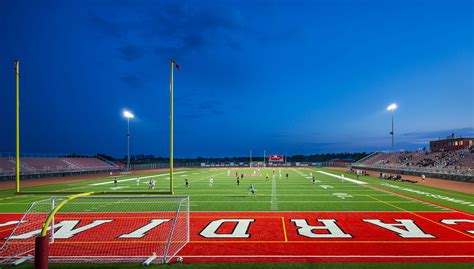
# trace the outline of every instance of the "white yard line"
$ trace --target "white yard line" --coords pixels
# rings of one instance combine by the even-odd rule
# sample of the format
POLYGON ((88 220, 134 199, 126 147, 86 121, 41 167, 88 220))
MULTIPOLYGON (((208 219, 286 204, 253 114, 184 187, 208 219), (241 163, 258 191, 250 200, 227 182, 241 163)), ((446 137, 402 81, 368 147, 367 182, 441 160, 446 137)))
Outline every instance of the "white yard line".
MULTIPOLYGON (((153 175, 138 177, 139 181, 141 179, 143 179, 158 177, 167 176, 170 174, 166 173, 165 174, 153 175)), ((114 184, 114 182, 112 181, 108 181, 106 182, 102 182, 98 183, 90 184, 90 186, 97 186, 110 184, 114 184)), ((121 180, 117 180, 118 183, 123 182, 133 181, 136 180, 136 177, 132 177, 134 178, 123 179, 121 180)), ((175 172, 174 175, 184 173, 188 171, 181 171, 179 172, 175 172)))
POLYGON ((333 177, 354 183, 362 185, 364 185, 368 184, 368 183, 361 181, 349 178, 345 176, 343 177, 326 172, 322 171, 316 171, 319 173, 333 177))
POLYGON ((271 208, 269 208, 273 211, 277 211, 278 210, 277 199, 276 182, 275 177, 273 174, 272 181, 272 186, 271 203, 271 208))

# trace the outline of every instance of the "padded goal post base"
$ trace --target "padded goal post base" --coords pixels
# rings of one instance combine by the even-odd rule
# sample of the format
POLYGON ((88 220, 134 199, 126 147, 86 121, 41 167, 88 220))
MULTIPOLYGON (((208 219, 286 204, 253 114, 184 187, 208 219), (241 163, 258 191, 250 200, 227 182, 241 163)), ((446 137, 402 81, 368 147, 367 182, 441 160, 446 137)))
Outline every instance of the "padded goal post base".
POLYGON ((37 236, 35 239, 35 257, 34 261, 35 269, 47 269, 48 267, 49 246, 49 236, 37 236))

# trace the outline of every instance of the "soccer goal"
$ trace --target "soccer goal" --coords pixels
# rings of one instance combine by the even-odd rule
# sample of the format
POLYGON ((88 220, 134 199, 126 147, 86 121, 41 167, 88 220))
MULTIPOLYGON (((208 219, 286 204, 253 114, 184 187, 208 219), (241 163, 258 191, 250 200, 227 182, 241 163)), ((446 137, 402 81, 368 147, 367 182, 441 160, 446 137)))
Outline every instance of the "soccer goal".
POLYGON ((40 261, 54 263, 169 263, 189 241, 189 196, 165 196, 135 195, 108 196, 85 194, 68 197, 55 197, 35 202, 29 207, 0 248, 0 263, 15 264, 34 259, 36 264, 40 261))

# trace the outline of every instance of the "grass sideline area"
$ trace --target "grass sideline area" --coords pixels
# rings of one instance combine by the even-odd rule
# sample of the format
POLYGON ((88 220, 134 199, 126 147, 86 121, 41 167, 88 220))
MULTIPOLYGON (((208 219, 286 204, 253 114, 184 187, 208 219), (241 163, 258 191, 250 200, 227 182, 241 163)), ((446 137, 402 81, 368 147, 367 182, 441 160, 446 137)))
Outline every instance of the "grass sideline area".
MULTIPOLYGON (((190 211, 220 212, 224 211, 233 212, 360 212, 452 212, 458 210, 470 214, 474 213, 474 197, 464 193, 434 188, 415 184, 390 181, 362 175, 358 180, 355 175, 343 172, 317 168, 263 168, 259 171, 253 168, 208 168, 178 170, 175 175, 175 195, 190 195, 190 211), (250 184, 254 185, 256 191, 254 196, 248 192, 250 184), (245 175, 237 185, 236 175, 245 175), (189 182, 188 188, 184 183, 186 178, 189 182), (213 177, 212 188, 209 179, 213 177), (315 183, 311 180, 315 176, 315 183)), ((52 196, 59 196, 54 192, 69 191, 94 192, 114 191, 133 192, 142 191, 151 194, 155 191, 166 191, 169 185, 169 174, 164 172, 135 175, 124 175, 80 181, 24 188, 25 191, 49 191, 52 195, 14 195, 14 190, 0 190, 0 213, 23 213, 32 202, 52 196), (152 179, 157 181, 155 190, 149 190, 148 182, 152 179), (116 178, 118 184, 113 184, 116 178)), ((473 268, 473 263, 310 263, 240 263, 233 265, 226 262, 225 267, 236 268, 243 265, 247 268, 420 268, 473 268)), ((217 263, 200 263, 188 264, 186 263, 162 265, 158 268, 221 268, 225 264, 217 263)), ((80 264, 78 265, 67 265, 67 268, 117 268, 118 264, 80 264)), ((138 264, 119 264, 124 268, 133 268, 138 264)), ((62 264, 52 264, 50 268, 63 268, 62 264)), ((28 264, 14 268, 32 268, 28 264)))

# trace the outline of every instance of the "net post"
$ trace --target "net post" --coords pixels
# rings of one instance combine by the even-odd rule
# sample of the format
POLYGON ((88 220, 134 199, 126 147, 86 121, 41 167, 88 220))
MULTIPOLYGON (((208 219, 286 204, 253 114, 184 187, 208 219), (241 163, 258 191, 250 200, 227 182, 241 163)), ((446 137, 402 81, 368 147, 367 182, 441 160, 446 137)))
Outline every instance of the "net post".
POLYGON ((47 269, 48 267, 49 246, 49 240, 48 236, 44 236, 40 235, 35 238, 35 249, 34 268, 37 269, 47 269))
POLYGON ((164 253, 163 258, 164 263, 168 263, 167 262, 166 260, 169 249, 173 235, 174 229, 176 225, 177 220, 179 212, 180 212, 181 205, 183 200, 181 200, 179 204, 175 213, 175 217, 173 221, 173 223, 171 229, 170 235, 168 239, 168 241, 166 245, 164 253))
MULTIPOLYGON (((54 243, 54 231, 55 221, 54 214, 51 221, 51 243, 54 243)), ((52 200, 51 209, 51 213, 54 210, 55 206, 55 199, 53 196, 52 200)))
POLYGON ((190 208, 190 201, 189 196, 186 198, 187 202, 187 210, 186 208, 187 212, 187 242, 186 242, 187 244, 190 240, 190 212, 189 214, 190 208))

